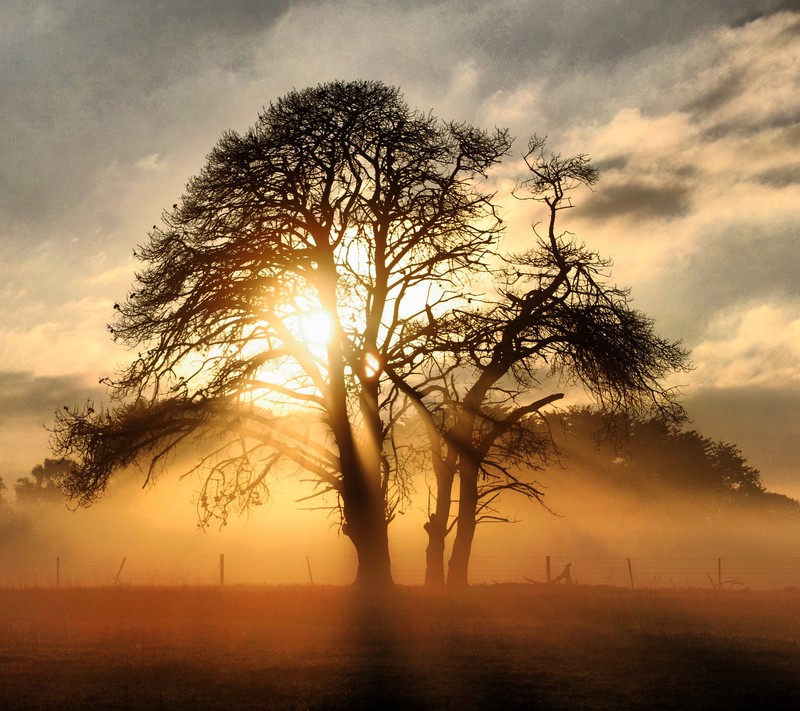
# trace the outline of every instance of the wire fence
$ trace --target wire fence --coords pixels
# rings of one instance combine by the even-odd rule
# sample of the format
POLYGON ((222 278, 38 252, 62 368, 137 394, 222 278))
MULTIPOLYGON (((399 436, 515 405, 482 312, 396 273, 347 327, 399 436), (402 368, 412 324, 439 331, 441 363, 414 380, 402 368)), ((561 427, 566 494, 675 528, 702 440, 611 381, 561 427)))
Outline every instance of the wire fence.
MULTIPOLYGON (((177 557, 96 557, 82 556, 27 558, 0 557, 0 587, 13 588, 95 587, 120 585, 137 586, 296 585, 346 585, 352 581, 356 568, 355 556, 310 556, 283 555, 257 556, 215 554, 177 557)), ((599 585, 634 588, 672 588, 773 589, 800 587, 800 557, 605 557, 508 555, 502 556, 474 555, 470 567, 470 581, 474 584, 509 583, 549 583, 555 585, 599 585)), ((402 585, 421 585, 424 579, 424 567, 418 556, 399 556, 393 558, 393 576, 402 585)))
POLYGON ((598 585, 635 588, 670 588, 674 587, 734 589, 779 589, 800 586, 800 557, 619 557, 543 556, 534 560, 530 558, 485 559, 473 561, 473 582, 498 582, 519 580, 521 575, 524 581, 558 584, 598 585))

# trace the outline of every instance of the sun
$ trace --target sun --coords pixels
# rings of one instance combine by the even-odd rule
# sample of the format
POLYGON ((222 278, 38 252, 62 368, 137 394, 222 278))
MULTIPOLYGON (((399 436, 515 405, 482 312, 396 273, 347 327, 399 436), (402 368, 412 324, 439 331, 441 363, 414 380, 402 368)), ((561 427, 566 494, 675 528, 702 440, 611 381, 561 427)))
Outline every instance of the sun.
POLYGON ((333 320, 330 314, 322 308, 317 308, 305 311, 300 311, 297 316, 295 329, 297 338, 313 352, 328 345, 331 341, 333 334, 333 320))

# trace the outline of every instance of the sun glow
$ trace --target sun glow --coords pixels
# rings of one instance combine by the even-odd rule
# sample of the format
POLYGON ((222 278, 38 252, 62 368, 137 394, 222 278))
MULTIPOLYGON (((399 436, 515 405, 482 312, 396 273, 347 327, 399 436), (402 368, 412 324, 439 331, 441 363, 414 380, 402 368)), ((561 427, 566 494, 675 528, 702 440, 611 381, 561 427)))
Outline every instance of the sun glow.
POLYGON ((330 343, 333 333, 333 320, 330 314, 320 308, 302 312, 298 315, 297 322, 297 339, 307 346, 312 352, 326 346, 330 343))
POLYGON ((381 360, 378 354, 373 352, 368 352, 364 355, 363 362, 363 371, 364 375, 368 380, 372 380, 378 377, 382 368, 381 360))
POLYGON ((282 314, 264 315, 264 320, 256 323, 239 356, 247 361, 257 361, 267 354, 271 353, 251 374, 242 396, 245 402, 272 409, 288 407, 292 409, 307 396, 315 393, 318 387, 316 380, 321 375, 324 379, 327 368, 328 348, 334 333, 334 319, 328 312, 312 300, 298 295, 286 307, 282 314), (290 392, 297 392, 297 398, 293 397, 290 392))

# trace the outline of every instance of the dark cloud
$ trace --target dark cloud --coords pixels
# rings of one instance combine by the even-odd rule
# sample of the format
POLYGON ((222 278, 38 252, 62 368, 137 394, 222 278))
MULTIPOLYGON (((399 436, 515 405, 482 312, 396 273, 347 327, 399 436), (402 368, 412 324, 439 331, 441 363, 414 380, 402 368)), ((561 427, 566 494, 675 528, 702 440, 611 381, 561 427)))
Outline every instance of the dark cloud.
POLYGON ((696 248, 688 257, 667 261, 653 278, 642 280, 633 285, 637 305, 647 304, 645 310, 658 321, 659 331, 684 340, 690 347, 702 339, 710 322, 721 311, 749 307, 756 303, 795 304, 800 298, 800 284, 797 279, 797 266, 800 262, 800 227, 794 224, 781 227, 747 224, 743 215, 743 225, 725 232, 709 233, 698 240, 696 248))
POLYGON ((0 424, 22 420, 45 422, 52 421, 54 412, 60 407, 82 405, 89 398, 96 402, 103 401, 105 390, 96 383, 92 384, 82 377, 74 376, 36 376, 30 371, 0 371, 0 424))
POLYGON ((755 180, 761 184, 780 188, 792 185, 800 184, 800 165, 795 162, 774 167, 755 176, 755 180))
POLYGON ((604 185, 602 190, 592 194, 578 208, 582 217, 604 219, 622 216, 628 216, 638 219, 676 218, 685 215, 690 207, 690 188, 682 184, 670 184, 654 186, 631 182, 612 185, 604 185))
POLYGON ((706 88, 700 95, 695 97, 680 108, 687 112, 707 114, 728 105, 739 96, 751 88, 748 78, 741 74, 730 74, 719 78, 712 86, 706 88))
POLYGON ((0 48, 0 74, 1 118, 0 151, 4 158, 0 173, 0 213, 5 223, 45 224, 57 215, 59 220, 89 191, 99 172, 115 161, 132 161, 163 149, 170 139, 185 133, 188 124, 212 112, 220 97, 193 95, 193 83, 201 83, 204 72, 247 73, 259 38, 289 6, 289 1, 236 0, 228 2, 182 0, 133 2, 30 3, 23 1, 4 9, 4 40, 0 48))
POLYGON ((600 171, 601 175, 606 172, 617 171, 621 172, 625 170, 630 160, 629 156, 618 155, 620 156, 614 156, 606 157, 601 160, 593 161, 596 168, 600 171))
POLYGON ((559 3, 509 3, 504 6, 494 3, 466 3, 475 7, 482 6, 487 22, 476 24, 472 40, 476 46, 490 51, 494 58, 519 70, 539 66, 546 66, 553 73, 545 77, 555 86, 564 76, 586 68, 594 71, 598 64, 616 64, 652 47, 675 44, 710 28, 722 25, 737 26, 782 10, 800 10, 800 0, 711 0, 699 3, 694 0, 674 0, 668 3, 658 0, 605 0, 589 3, 579 0, 567 0, 559 3))
POLYGON ((709 236, 686 264, 680 266, 680 274, 675 274, 675 280, 686 293, 703 294, 703 300, 712 305, 730 305, 757 300, 774 300, 780 303, 786 299, 800 297, 800 284, 797 279, 797 266, 800 262, 800 226, 795 225, 776 230, 746 224, 746 216, 743 216, 743 226, 724 234, 709 236))
POLYGON ((765 2, 743 3, 744 6, 730 23, 732 27, 740 27, 752 22, 780 11, 800 11, 800 0, 774 0, 765 2))

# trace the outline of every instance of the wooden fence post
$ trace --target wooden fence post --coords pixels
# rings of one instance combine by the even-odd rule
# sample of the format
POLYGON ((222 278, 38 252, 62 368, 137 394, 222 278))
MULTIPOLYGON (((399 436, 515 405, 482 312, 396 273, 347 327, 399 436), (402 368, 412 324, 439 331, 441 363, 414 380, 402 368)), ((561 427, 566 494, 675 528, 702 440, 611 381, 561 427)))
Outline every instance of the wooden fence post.
POLYGON ((627 563, 629 575, 631 590, 635 588, 634 583, 634 579, 633 577, 631 560, 628 556, 627 561, 627 563))
POLYGON ((546 580, 548 584, 551 582, 551 560, 549 555, 547 556, 546 557, 546 580))
POLYGON ((117 572, 116 576, 114 580, 114 586, 118 583, 120 576, 126 561, 126 557, 123 557, 121 564, 117 572))
POLYGON ((313 587, 314 583, 311 566, 310 565, 310 561, 308 556, 306 556, 306 559, 310 583, 313 587))
POLYGON ((225 581, 225 566, 224 553, 219 554, 219 585, 224 587, 225 581))

